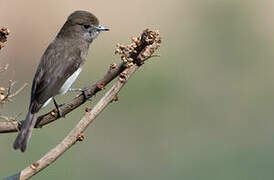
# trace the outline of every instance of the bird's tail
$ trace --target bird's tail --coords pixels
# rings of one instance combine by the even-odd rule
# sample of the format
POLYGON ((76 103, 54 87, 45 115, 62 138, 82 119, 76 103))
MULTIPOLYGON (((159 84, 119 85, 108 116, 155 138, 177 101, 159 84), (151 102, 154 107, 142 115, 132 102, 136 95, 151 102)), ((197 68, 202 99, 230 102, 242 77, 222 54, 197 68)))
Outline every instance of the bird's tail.
POLYGON ((31 113, 31 110, 29 110, 29 111, 19 133, 18 134, 16 140, 14 141, 13 148, 16 149, 20 149, 23 153, 25 151, 29 140, 31 136, 32 132, 37 120, 37 117, 38 113, 31 113))

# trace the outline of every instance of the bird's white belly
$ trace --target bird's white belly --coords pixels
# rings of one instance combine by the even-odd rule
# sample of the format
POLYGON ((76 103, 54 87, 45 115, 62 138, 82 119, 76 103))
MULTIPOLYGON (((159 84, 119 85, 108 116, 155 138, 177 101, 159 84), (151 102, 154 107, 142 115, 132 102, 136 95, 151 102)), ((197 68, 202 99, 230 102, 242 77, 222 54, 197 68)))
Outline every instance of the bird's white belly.
MULTIPOLYGON (((82 67, 81 67, 76 71, 68 78, 59 91, 60 94, 65 94, 69 89, 74 82, 77 78, 82 70, 82 67)), ((46 107, 49 104, 53 97, 49 98, 43 105, 42 108, 46 107)))
POLYGON ((82 67, 79 67, 81 68, 77 68, 79 69, 75 71, 65 82, 59 91, 60 94, 65 94, 69 89, 74 82, 77 78, 82 70, 82 67))
POLYGON ((43 104, 42 108, 46 107, 50 102, 52 99, 52 97, 50 98, 43 104))

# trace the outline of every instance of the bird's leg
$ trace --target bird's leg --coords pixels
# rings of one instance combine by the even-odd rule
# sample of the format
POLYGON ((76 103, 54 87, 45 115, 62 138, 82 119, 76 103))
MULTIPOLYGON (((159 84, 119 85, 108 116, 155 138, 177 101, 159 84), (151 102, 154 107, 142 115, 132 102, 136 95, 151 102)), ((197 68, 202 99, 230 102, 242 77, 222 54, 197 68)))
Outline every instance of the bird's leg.
POLYGON ((55 106, 58 111, 58 115, 61 117, 65 117, 65 116, 60 108, 63 104, 59 105, 57 103, 55 99, 56 98, 52 98, 55 106))
POLYGON ((72 92, 82 92, 83 96, 84 96, 85 100, 89 99, 90 96, 86 93, 86 90, 89 88, 86 87, 86 88, 73 89, 71 88, 67 91, 72 92))
POLYGON ((82 92, 87 90, 89 88, 85 87, 87 88, 83 88, 75 89, 69 88, 69 90, 67 91, 76 92, 82 92))

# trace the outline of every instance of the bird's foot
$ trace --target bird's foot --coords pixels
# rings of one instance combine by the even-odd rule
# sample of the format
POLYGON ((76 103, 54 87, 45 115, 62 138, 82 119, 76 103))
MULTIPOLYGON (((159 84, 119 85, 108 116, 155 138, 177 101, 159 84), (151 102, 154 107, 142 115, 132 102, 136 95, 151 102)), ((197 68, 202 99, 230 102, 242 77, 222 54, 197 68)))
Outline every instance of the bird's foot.
POLYGON ((58 111, 59 112, 57 112, 59 117, 65 117, 65 115, 61 109, 61 107, 65 104, 62 104, 58 105, 54 97, 53 100, 55 106, 58 111))
POLYGON ((87 87, 85 88, 73 89, 71 88, 67 91, 76 92, 82 92, 87 90, 88 88, 87 87))
POLYGON ((91 97, 86 93, 86 90, 90 89, 86 87, 86 88, 73 89, 71 88, 67 91, 74 92, 82 92, 82 96, 83 95, 85 100, 87 100, 91 97))

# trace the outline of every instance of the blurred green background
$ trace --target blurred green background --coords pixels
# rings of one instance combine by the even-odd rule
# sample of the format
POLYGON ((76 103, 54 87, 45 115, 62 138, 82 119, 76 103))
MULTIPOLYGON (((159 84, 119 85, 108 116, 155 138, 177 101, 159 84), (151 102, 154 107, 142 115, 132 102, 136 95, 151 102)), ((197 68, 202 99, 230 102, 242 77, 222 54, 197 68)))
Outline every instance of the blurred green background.
MULTIPOLYGON (((31 82, 40 58, 48 44, 55 36, 71 12, 81 9, 90 11, 97 15, 102 25, 110 27, 111 31, 102 33, 92 45, 84 69, 73 87, 84 87, 103 76, 110 63, 119 62, 119 57, 113 54, 116 43, 129 43, 130 37, 137 35, 145 28, 159 29, 163 40, 159 53, 162 57, 153 59, 140 69, 122 90, 119 95, 119 102, 111 104, 85 132, 86 140, 74 146, 52 165, 33 178, 41 180, 55 179, 140 180, 179 180, 183 179, 192 180, 267 180, 274 179, 274 109, 274 82, 274 45, 274 2, 265 0, 260 1, 250 0, 185 0, 129 1, 123 0, 117 1, 81 0, 37 1, 33 0, 25 1, 1 1, 0 14, 0 25, 8 27, 11 33, 5 48, 0 51, 0 65, 10 64, 10 70, 0 77, 0 84, 7 84, 9 79, 18 80, 18 85, 31 82)), ((92 100, 66 117, 41 129, 35 130, 28 148, 24 154, 11 149, 16 133, 0 134, 0 177, 5 177, 14 173, 37 160, 62 140, 84 114, 85 105, 93 106, 103 94, 102 92, 92 100)), ((20 95, 0 109, 1 113, 10 117, 20 114, 19 119, 24 119, 29 102, 30 85, 20 95)), ((77 94, 71 93, 56 98, 60 102, 67 102, 77 94)), ((51 104, 40 113, 48 112, 54 106, 51 104)))

